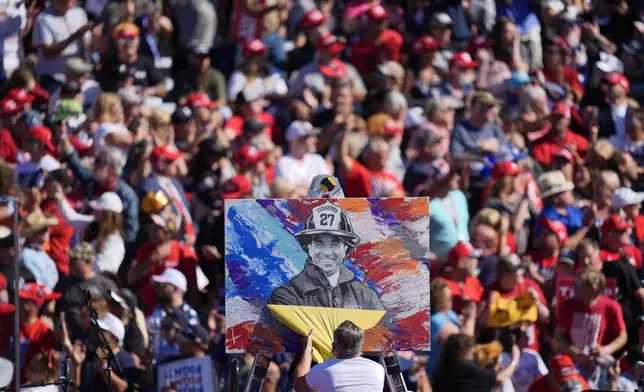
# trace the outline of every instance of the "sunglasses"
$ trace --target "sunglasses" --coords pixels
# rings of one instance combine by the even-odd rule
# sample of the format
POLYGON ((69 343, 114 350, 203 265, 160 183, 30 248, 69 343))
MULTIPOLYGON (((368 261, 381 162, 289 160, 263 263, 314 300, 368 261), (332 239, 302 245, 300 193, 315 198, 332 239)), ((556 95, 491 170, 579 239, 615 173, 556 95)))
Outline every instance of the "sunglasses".
POLYGON ((124 45, 133 43, 139 39, 137 38, 120 38, 122 39, 118 39, 117 42, 120 45, 124 45))

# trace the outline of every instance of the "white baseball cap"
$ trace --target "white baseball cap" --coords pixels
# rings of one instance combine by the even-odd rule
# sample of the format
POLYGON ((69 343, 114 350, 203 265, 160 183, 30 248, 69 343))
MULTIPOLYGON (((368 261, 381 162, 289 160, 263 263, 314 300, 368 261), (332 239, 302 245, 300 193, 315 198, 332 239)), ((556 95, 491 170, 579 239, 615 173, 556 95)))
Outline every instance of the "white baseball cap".
POLYGON ((319 132, 313 127, 311 123, 304 121, 293 121, 288 127, 286 133, 286 138, 288 142, 289 142, 306 137, 311 136, 317 135, 319 132))
POLYGON ((109 332, 117 338, 119 342, 119 345, 122 345, 124 340, 125 330, 124 325, 120 319, 111 313, 107 313, 104 317, 98 320, 98 326, 103 330, 109 332))
POLYGON ((612 197, 612 207, 618 209, 622 208, 626 206, 641 204, 644 200, 644 192, 636 192, 629 188, 622 187, 615 191, 612 197))
POLYGON ((152 281, 156 283, 165 283, 170 284, 176 287, 185 292, 187 291, 187 281, 183 273, 175 269, 171 268, 166 268, 162 274, 153 276, 152 281))
POLYGON ((105 192, 98 199, 90 201, 90 207, 95 210, 100 211, 111 211, 117 213, 121 213, 123 210, 123 204, 121 200, 117 194, 113 192, 105 192))

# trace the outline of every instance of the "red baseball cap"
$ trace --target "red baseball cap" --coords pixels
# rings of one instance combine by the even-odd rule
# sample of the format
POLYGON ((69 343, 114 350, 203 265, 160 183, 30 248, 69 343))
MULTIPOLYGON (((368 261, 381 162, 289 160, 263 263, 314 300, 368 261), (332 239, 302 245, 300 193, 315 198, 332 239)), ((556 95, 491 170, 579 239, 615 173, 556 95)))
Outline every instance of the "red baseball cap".
POLYGON ((569 150, 565 148, 561 148, 561 149, 557 151, 554 155, 555 158, 562 158, 566 160, 571 163, 574 162, 574 158, 572 154, 569 150))
POLYGON ((562 101, 560 101, 555 103, 551 111, 551 115, 558 115, 562 116, 566 118, 570 118, 571 116, 571 111, 570 106, 566 103, 562 101))
POLYGON ((257 39, 252 40, 248 41, 244 44, 243 51, 243 56, 250 56, 261 55, 265 53, 268 49, 268 48, 261 40, 257 39))
POLYGON ((602 236, 606 236, 612 232, 621 232, 632 228, 632 225, 627 222, 620 214, 612 214, 608 219, 604 221, 601 228, 601 232, 602 236))
POLYGON ((438 41, 434 40, 431 36, 427 35, 423 35, 413 43, 412 49, 415 53, 419 54, 424 52, 435 51, 439 49, 441 45, 438 41))
POLYGON ((201 107, 205 107, 209 109, 215 109, 218 105, 216 101, 211 101, 209 97, 206 93, 202 92, 195 92, 188 95, 187 100, 187 106, 193 109, 201 107))
POLYGON ((242 167, 246 167, 251 166, 257 163, 266 159, 269 153, 265 151, 261 151, 254 146, 250 145, 243 145, 240 149, 237 154, 237 163, 242 167))
POLYGON ((44 125, 37 125, 29 129, 29 134, 32 138, 44 143, 46 147, 52 151, 55 151, 56 149, 51 142, 52 138, 52 131, 44 125))
POLYGON ((475 68, 479 66, 478 62, 472 59, 471 55, 467 52, 459 52, 454 54, 450 61, 450 67, 457 66, 464 68, 475 68))
POLYGON ((26 283, 19 291, 19 298, 34 301, 41 306, 46 301, 57 300, 63 295, 60 293, 52 293, 47 286, 43 285, 39 285, 35 283, 26 283))
POLYGON ((493 40, 489 39, 486 38, 482 36, 477 36, 479 37, 475 37, 471 38, 469 42, 467 47, 467 51, 472 54, 476 53, 477 50, 481 48, 487 48, 491 46, 494 42, 493 40))
POLYGON ((222 199, 238 199, 243 198, 243 196, 251 192, 252 192, 252 185, 250 181, 246 175, 241 174, 233 177, 224 184, 224 190, 222 194, 222 199))
POLYGON ((542 226, 546 228, 556 235, 559 241, 560 245, 564 245, 568 238, 568 231, 564 223, 560 221, 552 220, 545 217, 542 221, 542 226))
POLYGON ((343 51, 346 47, 341 43, 340 43, 337 36, 332 34, 327 34, 318 41, 316 45, 316 49, 320 51, 325 50, 331 53, 339 53, 343 51))
POLYGON ((337 59, 331 59, 327 64, 323 64, 319 65, 320 72, 326 77, 335 78, 341 79, 347 76, 348 72, 347 66, 341 60, 337 59))
POLYGON ((549 368, 553 373, 558 381, 564 381, 568 376, 574 375, 578 373, 577 368, 574 362, 570 356, 564 354, 554 355, 549 364, 549 368))
POLYGON ((367 14, 370 21, 381 22, 389 19, 390 15, 390 13, 385 10, 381 5, 374 5, 374 6, 370 8, 367 14))
POLYGON ((451 264, 458 262, 461 259, 466 258, 473 257, 474 253, 474 250, 471 244, 465 242, 459 241, 450 251, 448 255, 448 262, 451 264))
POLYGON ((180 151, 176 147, 167 144, 162 146, 158 146, 154 148, 151 154, 151 158, 153 161, 157 161, 161 159, 169 160, 171 161, 179 158, 181 155, 180 151))
POLYGON ((19 105, 13 100, 9 98, 5 98, 0 101, 0 114, 7 115, 18 113, 22 111, 22 107, 19 105))
POLYGON ((9 90, 7 96, 18 104, 18 105, 23 106, 26 104, 31 103, 35 100, 35 96, 30 93, 25 89, 21 88, 16 88, 9 90))
POLYGON ((616 72, 610 72, 612 73, 609 73, 605 76, 605 80, 612 84, 612 85, 617 84, 624 88, 627 94, 630 90, 630 84, 629 80, 624 74, 616 72))
POLYGON ((524 172, 524 170, 518 166, 515 162, 509 161, 501 162, 495 165, 493 169, 492 175, 494 179, 499 179, 505 176, 512 176, 520 174, 524 172))
POLYGON ((316 27, 322 25, 326 21, 326 17, 324 15, 321 11, 317 9, 313 9, 305 13, 299 23, 299 26, 304 29, 308 29, 316 27))

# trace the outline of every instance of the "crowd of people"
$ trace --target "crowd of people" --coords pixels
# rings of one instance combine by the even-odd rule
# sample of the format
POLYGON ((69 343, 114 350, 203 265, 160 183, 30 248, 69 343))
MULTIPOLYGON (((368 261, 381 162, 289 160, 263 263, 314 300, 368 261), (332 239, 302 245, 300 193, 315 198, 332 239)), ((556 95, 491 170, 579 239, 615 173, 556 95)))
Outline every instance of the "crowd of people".
MULTIPOLYGON (((181 0, 4 0, 0 2, 0 192, 20 202, 0 205, 0 356, 14 360, 15 344, 20 344, 20 382, 27 386, 57 380, 68 358, 71 378, 81 391, 128 390, 157 390, 156 365, 192 357, 211 358, 216 389, 228 388, 229 358, 225 352, 223 199, 304 198, 314 175, 337 175, 347 197, 430 197, 431 352, 397 352, 410 391, 575 391, 587 388, 634 390, 643 371, 633 365, 644 358, 644 269, 642 265, 644 174, 644 2, 637 0, 295 0, 237 1, 181 0), (532 316, 515 320, 509 312, 501 328, 494 322, 500 302, 527 301, 532 316), (85 304, 87 295, 121 367, 108 372, 107 355, 85 304), (14 276, 20 275, 19 308, 20 337, 13 334, 14 276), (20 215, 20 232, 13 232, 14 213, 20 215)), ((264 391, 290 390, 295 373, 292 354, 278 353, 268 369, 264 391)), ((242 355, 238 386, 249 376, 254 355, 242 355)), ((357 333, 350 325, 345 333, 355 345, 357 333)))

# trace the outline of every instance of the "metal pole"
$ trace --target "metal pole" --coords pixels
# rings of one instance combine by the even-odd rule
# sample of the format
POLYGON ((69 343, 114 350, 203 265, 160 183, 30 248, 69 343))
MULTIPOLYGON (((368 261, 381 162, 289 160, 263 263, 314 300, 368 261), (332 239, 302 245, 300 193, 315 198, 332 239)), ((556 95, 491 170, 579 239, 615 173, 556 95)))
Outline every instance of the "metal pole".
POLYGON ((15 320, 15 331, 14 342, 15 356, 14 363, 15 385, 16 391, 20 390, 20 326, 20 321, 19 317, 20 313, 19 285, 20 279, 20 267, 19 263, 20 253, 19 213, 18 199, 14 198, 10 198, 8 203, 12 203, 14 210, 14 225, 13 229, 14 237, 14 286, 15 320))

